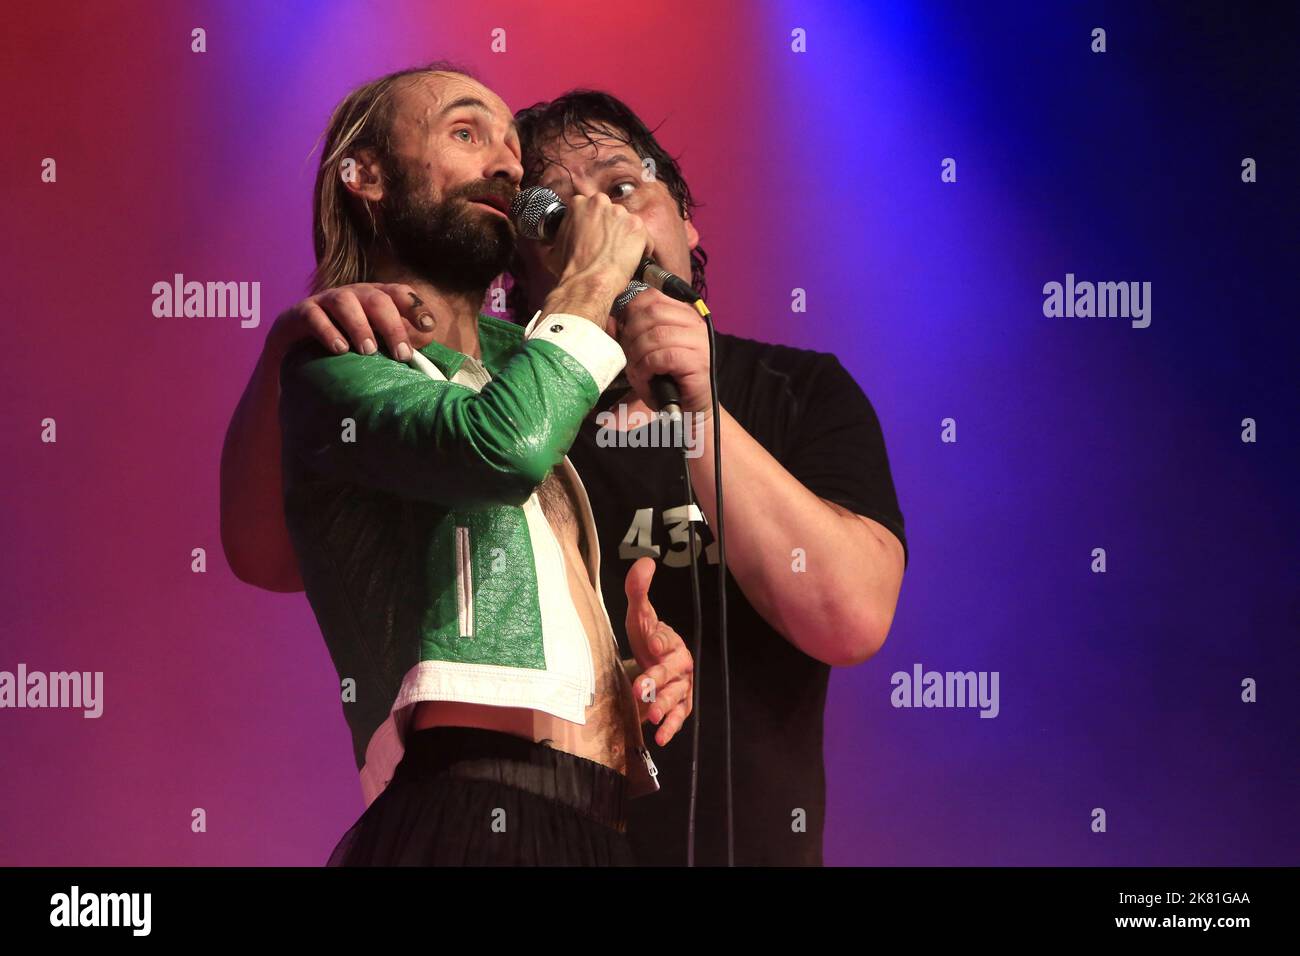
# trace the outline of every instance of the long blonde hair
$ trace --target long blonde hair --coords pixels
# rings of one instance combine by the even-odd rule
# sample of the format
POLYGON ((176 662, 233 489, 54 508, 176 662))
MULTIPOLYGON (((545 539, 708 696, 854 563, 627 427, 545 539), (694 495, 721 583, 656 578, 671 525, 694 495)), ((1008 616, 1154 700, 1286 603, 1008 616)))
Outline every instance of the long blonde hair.
POLYGON ((344 184, 342 163, 361 148, 374 149, 384 161, 389 158, 395 89, 402 80, 415 76, 440 73, 455 73, 477 79, 464 68, 446 61, 438 61, 425 66, 394 72, 359 87, 348 94, 335 108, 323 137, 324 143, 315 183, 313 206, 313 235, 316 264, 310 283, 313 294, 335 287, 370 280, 370 269, 367 254, 376 236, 376 224, 369 203, 364 206, 367 221, 362 222, 360 209, 344 184))

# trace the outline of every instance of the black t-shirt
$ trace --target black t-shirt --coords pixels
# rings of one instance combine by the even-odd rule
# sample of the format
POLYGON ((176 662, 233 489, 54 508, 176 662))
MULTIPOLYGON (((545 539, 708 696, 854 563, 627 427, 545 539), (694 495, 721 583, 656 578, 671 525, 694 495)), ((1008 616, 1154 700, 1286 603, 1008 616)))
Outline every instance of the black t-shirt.
MULTIPOLYGON (((760 617, 729 574, 727 603, 731 683, 735 861, 741 865, 820 865, 825 804, 823 716, 830 667, 796 649, 760 617)), ((882 523, 907 545, 879 421, 866 395, 833 355, 716 334, 719 401, 738 423, 814 494, 882 523)), ((691 645, 693 616, 688 559, 689 543, 681 448, 609 446, 598 443, 597 415, 618 400, 627 387, 622 375, 607 390, 568 453, 589 492, 600 541, 602 593, 625 658, 632 656, 624 634, 626 572, 635 559, 650 552, 659 560, 649 595, 656 612, 691 645)), ((704 657, 696 664, 701 686, 701 744, 696 836, 696 865, 726 865, 721 661, 717 636, 717 569, 711 530, 697 519, 704 657)), ((629 837, 640 864, 685 865, 693 714, 666 749, 646 738, 660 772, 661 792, 628 801, 629 837)))

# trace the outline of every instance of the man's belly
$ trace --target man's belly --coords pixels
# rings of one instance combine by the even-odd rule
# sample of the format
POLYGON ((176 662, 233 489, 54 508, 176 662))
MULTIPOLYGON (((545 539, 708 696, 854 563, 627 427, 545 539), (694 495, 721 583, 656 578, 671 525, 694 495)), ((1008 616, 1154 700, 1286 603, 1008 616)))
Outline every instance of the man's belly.
POLYGON ((635 746, 635 729, 639 720, 636 703, 602 610, 574 540, 559 533, 570 592, 592 654, 595 679, 595 701, 586 709, 586 724, 579 724, 527 708, 511 708, 445 701, 423 701, 414 706, 411 729, 435 726, 468 726, 500 731, 547 745, 627 773, 627 751, 635 746))

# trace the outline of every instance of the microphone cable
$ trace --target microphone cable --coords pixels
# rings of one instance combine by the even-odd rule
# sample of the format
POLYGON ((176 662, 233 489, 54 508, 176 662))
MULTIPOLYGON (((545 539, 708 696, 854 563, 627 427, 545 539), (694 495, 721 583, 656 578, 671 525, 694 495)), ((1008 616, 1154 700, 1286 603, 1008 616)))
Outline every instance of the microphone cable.
MULTIPOLYGON (((687 867, 695 867, 695 840, 701 716, 702 656, 702 613, 698 561, 699 544, 692 510, 696 507, 689 465, 688 448, 683 440, 682 445, 683 474, 687 501, 687 518, 689 538, 689 564, 693 614, 693 672, 692 695, 692 749, 687 838, 687 867)), ((679 434, 684 434, 684 420, 678 419, 679 434)))
MULTIPOLYGON (((709 379, 714 448, 714 470, 716 517, 714 533, 718 559, 719 646, 721 661, 724 734, 725 824, 727 844, 727 866, 734 867, 731 703, 727 627, 726 567, 720 413, 719 409, 715 329, 710 311, 702 298, 697 297, 692 304, 706 325, 709 341, 709 379)), ((692 757, 688 823, 687 866, 694 867, 699 767, 701 678, 703 667, 702 642, 702 617, 698 562, 698 544, 692 508, 701 512, 696 503, 690 473, 686 444, 683 440, 683 469, 687 502, 691 586, 694 618, 694 655, 692 757)), ((685 428, 684 419, 679 427, 685 428)))

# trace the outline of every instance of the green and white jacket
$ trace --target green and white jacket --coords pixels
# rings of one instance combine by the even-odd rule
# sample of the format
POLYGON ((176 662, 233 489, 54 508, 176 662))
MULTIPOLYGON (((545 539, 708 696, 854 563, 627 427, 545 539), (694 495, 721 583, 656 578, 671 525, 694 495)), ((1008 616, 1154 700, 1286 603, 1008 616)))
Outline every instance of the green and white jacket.
MULTIPOLYGON (((433 342, 414 352, 406 364, 383 353, 333 355, 315 342, 298 343, 282 363, 280 384, 285 514, 308 597, 342 683, 344 707, 367 806, 386 787, 401 756, 412 711, 418 701, 438 700, 535 709, 582 725, 595 693, 591 648, 570 594, 561 547, 541 509, 535 488, 557 467, 565 470, 579 494, 580 516, 590 548, 588 572, 601 604, 598 540, 586 491, 566 455, 582 422, 626 362, 621 347, 604 332, 583 317, 538 313, 526 328, 486 315, 478 316, 482 362, 433 342)), ((636 742, 642 758, 628 760, 631 797, 659 789, 638 724, 636 742)))

